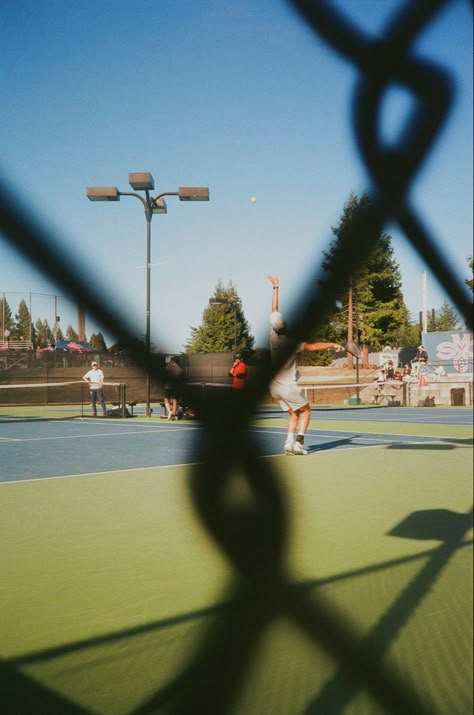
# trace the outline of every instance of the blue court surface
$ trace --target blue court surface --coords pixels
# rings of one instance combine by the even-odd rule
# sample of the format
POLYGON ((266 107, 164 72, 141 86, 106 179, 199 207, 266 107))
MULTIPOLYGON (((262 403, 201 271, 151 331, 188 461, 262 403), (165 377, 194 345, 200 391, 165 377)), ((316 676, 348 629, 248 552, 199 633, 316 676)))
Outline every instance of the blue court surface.
MULTIPOLYGON (((401 422, 407 424, 438 424, 461 425, 465 426, 473 424, 473 413, 472 408, 448 408, 438 407, 434 408, 386 407, 356 407, 349 409, 333 407, 312 407, 312 419, 347 421, 394 422, 401 422)), ((285 417, 284 413, 278 412, 274 406, 271 410, 263 411, 263 415, 281 416, 285 417)))
MULTIPOLYGON (((197 460, 195 447, 202 432, 199 422, 185 421, 170 423, 156 419, 151 421, 83 418, 71 420, 5 421, 0 423, 0 482, 9 482, 102 473, 190 464, 197 460)), ((456 440, 449 433, 432 436, 423 434, 422 425, 468 426, 472 424, 472 410, 464 408, 455 409, 423 408, 357 409, 317 408, 312 411, 312 429, 308 430, 305 442, 309 455, 328 450, 362 449, 379 446, 437 445, 448 450, 456 440), (397 430, 397 425, 413 425, 409 435, 397 430), (386 423, 382 432, 374 431, 373 423, 386 423), (339 423, 334 431, 327 426, 332 420, 339 423), (372 422, 371 430, 364 431, 364 423, 372 422), (341 423, 347 422, 347 430, 341 423), (318 430, 318 421, 323 423, 318 430)), ((261 413, 262 419, 252 424, 249 429, 255 439, 261 457, 281 454, 286 432, 286 415, 273 409, 261 413), (266 423, 271 419, 272 425, 266 423)))

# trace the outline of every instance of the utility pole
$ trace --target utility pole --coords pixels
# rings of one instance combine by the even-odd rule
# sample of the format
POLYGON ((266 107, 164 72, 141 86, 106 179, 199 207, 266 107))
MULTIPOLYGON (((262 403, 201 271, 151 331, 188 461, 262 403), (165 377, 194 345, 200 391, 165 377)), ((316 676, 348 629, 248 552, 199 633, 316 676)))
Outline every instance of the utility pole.
POLYGON ((423 270, 422 279, 422 330, 424 333, 428 332, 427 327, 427 272, 423 270))
POLYGON ((79 340, 86 341, 85 320, 85 314, 83 306, 79 304, 78 309, 78 328, 79 340))
MULTIPOLYGON (((348 321, 347 340, 348 342, 353 341, 353 295, 352 278, 350 282, 348 294, 348 321)), ((347 353, 348 368, 353 369, 353 357, 351 353, 347 353)))

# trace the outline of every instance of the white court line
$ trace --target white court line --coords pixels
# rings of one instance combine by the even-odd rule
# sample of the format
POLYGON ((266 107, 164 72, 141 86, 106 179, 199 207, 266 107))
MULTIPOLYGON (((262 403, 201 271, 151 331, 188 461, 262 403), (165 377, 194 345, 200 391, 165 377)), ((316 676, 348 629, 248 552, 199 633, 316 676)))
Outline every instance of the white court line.
MULTIPOLYGON (((202 462, 190 462, 188 463, 183 463, 167 465, 160 465, 145 467, 138 467, 115 470, 109 470, 100 472, 82 473, 67 475, 62 475, 47 477, 35 477, 27 479, 11 480, 0 482, 0 487, 13 484, 19 484, 31 482, 36 482, 96 476, 100 476, 109 474, 130 473, 141 471, 159 470, 180 467, 187 467, 196 466, 202 462)), ((345 446, 343 451, 379 449, 384 445, 372 445, 362 446, 345 446)), ((306 456, 316 457, 317 456, 329 456, 333 454, 333 450, 319 450, 317 449, 306 456)), ((258 459, 281 457, 288 458, 288 454, 280 453, 275 454, 259 455, 258 459)), ((419 445, 419 442, 414 443, 419 445)))
MULTIPOLYGON (((408 439, 416 437, 428 439, 433 440, 454 439, 453 435, 439 435, 417 434, 411 434, 391 432, 386 434, 386 438, 393 436, 406 438, 408 439)), ((383 437, 384 433, 380 432, 376 432, 372 433, 361 430, 359 434, 366 436, 367 438, 373 434, 373 438, 379 437, 383 437)), ((350 433, 349 431, 341 430, 337 430, 337 432, 346 433, 350 433)), ((305 433, 309 436, 313 434, 313 436, 318 436, 309 432, 305 433)), ((323 435, 324 436, 332 436, 330 435, 323 435)), ((354 433, 353 429, 351 432, 354 433)))
POLYGON ((181 431, 186 431, 195 429, 193 426, 188 428, 165 428, 149 430, 115 433, 97 433, 85 435, 69 435, 49 437, 17 438, 4 438, 4 440, 0 439, 0 443, 3 441, 23 442, 44 441, 79 439, 84 439, 104 437, 121 437, 125 435, 133 436, 138 435, 148 434, 152 435, 160 433, 180 430, 181 431))
MULTIPOLYGON (((56 480, 65 479, 70 479, 84 477, 102 476, 108 474, 131 473, 142 471, 159 470, 180 467, 187 467, 196 466, 202 462, 191 462, 168 465, 160 465, 145 467, 139 467, 116 470, 109 470, 100 472, 82 473, 67 475, 62 475, 47 477, 35 477, 26 479, 12 480, 0 482, 0 488, 7 485, 56 480)), ((283 457, 288 460, 288 455, 282 453, 258 456, 258 458, 266 458, 283 457)), ((372 445, 364 447, 349 447, 345 450, 360 449, 366 450, 369 449, 379 449, 380 445, 372 445)), ((311 456, 333 454, 328 450, 322 450, 311 454, 311 456)))
POLYGON ((191 462, 189 463, 184 463, 168 465, 160 465, 145 467, 139 467, 115 470, 109 470, 100 472, 82 473, 67 475, 62 475, 46 477, 36 477, 25 479, 11 480, 3 482, 0 482, 0 487, 10 484, 19 484, 31 482, 37 482, 64 479, 70 479, 82 477, 88 477, 131 472, 157 470, 179 467, 183 467, 196 466, 200 462, 191 462))
MULTIPOLYGON (((446 439, 453 439, 453 436, 444 436, 434 435, 434 436, 423 434, 408 434, 391 432, 386 434, 378 432, 376 433, 364 432, 362 429, 360 434, 354 434, 354 430, 333 430, 338 433, 336 434, 330 434, 314 430, 308 430, 305 435, 307 437, 323 437, 336 440, 339 433, 345 435, 352 434, 353 438, 370 440, 382 439, 387 440, 391 437, 402 437, 406 441, 415 437, 426 440, 435 441, 446 439)), ((266 434, 275 434, 286 435, 288 430, 277 430, 277 428, 271 428, 263 429, 252 429, 251 432, 260 432, 266 434)))

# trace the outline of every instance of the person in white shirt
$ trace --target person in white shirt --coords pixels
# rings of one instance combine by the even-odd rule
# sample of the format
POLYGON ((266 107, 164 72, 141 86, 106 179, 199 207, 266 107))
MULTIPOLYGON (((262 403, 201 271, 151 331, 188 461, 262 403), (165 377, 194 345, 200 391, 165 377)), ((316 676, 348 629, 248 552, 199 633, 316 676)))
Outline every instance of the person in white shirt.
POLYGON ((102 409, 103 415, 105 418, 107 415, 105 398, 103 389, 104 375, 103 371, 99 367, 98 363, 94 361, 91 364, 91 369, 81 378, 89 384, 90 396, 93 416, 97 418, 97 403, 99 403, 102 409))
MULTIPOLYGON (((284 453, 290 455, 306 455, 307 451, 304 446, 304 437, 311 418, 311 409, 306 397, 297 384, 298 374, 296 360, 296 354, 304 350, 313 351, 320 351, 328 349, 333 349, 339 352, 344 350, 344 346, 330 342, 320 342, 310 343, 302 342, 297 344, 289 358, 274 378, 270 386, 270 395, 278 401, 283 411, 288 412, 288 432, 284 448, 284 453)), ((266 275, 273 287, 272 308, 270 319, 271 328, 270 337, 270 349, 273 360, 279 352, 287 347, 291 339, 287 331, 287 324, 279 310, 279 279, 273 275, 266 275)))
POLYGON ((436 376, 436 381, 440 381, 442 377, 447 376, 447 373, 443 366, 438 363, 434 371, 434 373, 436 376))

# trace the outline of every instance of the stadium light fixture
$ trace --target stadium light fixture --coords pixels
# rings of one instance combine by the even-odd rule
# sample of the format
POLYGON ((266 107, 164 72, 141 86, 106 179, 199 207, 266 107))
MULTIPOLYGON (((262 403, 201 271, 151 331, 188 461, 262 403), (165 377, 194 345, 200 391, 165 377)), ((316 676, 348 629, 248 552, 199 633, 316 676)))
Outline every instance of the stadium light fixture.
POLYGON ((120 194, 117 187, 87 187, 86 192, 87 196, 90 201, 120 201, 120 194))
POLYGON ((206 187, 179 187, 178 192, 178 196, 180 201, 209 201, 209 189, 206 187))
POLYGON ((160 197, 154 201, 152 208, 152 213, 155 214, 166 214, 167 212, 167 206, 166 202, 164 198, 160 197))
POLYGON ((130 186, 135 190, 143 190, 154 191, 154 180, 150 172, 140 172, 138 173, 129 173, 128 178, 130 186))
POLYGON ((179 187, 177 191, 163 192, 154 197, 150 196, 150 192, 155 190, 154 177, 148 172, 133 172, 128 174, 128 180, 133 192, 122 192, 116 187, 87 187, 86 194, 90 201, 119 201, 122 196, 132 196, 140 200, 144 208, 146 223, 146 316, 145 343, 145 353, 147 361, 146 378, 146 415, 150 416, 152 411, 150 405, 150 375, 149 364, 151 340, 150 335, 151 287, 151 222, 153 214, 167 214, 167 207, 164 196, 178 196, 180 201, 209 201, 209 187, 179 187), (144 192, 144 196, 137 192, 144 192))

